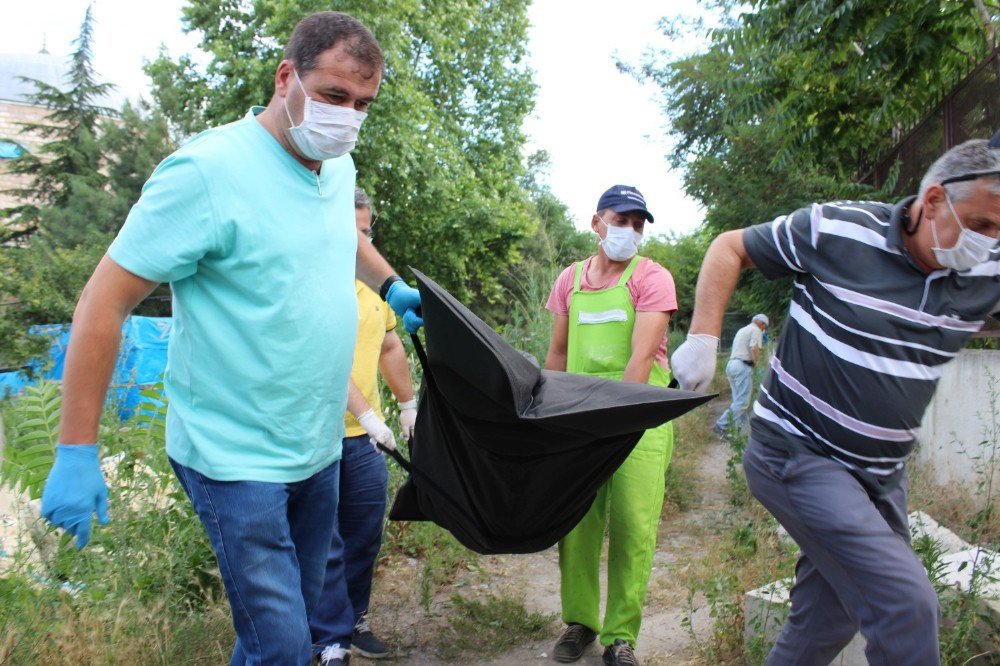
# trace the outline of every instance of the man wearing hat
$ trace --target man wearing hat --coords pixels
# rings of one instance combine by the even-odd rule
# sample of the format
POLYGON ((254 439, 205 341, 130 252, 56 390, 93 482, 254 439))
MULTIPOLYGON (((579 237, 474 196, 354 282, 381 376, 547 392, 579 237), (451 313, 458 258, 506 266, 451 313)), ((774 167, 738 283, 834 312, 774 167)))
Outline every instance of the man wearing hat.
POLYGON ((914 449, 915 435, 945 365, 1000 306, 1000 132, 992 140, 970 140, 947 151, 925 172, 918 193, 893 205, 873 202, 817 203, 771 222, 723 233, 710 245, 700 272, 688 340, 673 354, 672 365, 682 388, 702 391, 713 376, 722 315, 743 269, 755 267, 767 278, 794 277, 789 314, 754 407, 743 465, 750 491, 782 524, 801 549, 789 615, 766 664, 829 664, 859 630, 865 638, 868 664, 939 665, 939 610, 937 595, 919 558, 911 550, 907 516, 907 475, 904 463, 914 449))
MULTIPOLYGON (((545 307, 554 314, 553 334, 544 366, 548 369, 664 386, 669 383, 666 328, 677 305, 672 275, 655 261, 637 255, 645 223, 654 221, 640 192, 634 187, 616 184, 601 196, 592 219, 592 230, 600 238, 596 254, 565 269, 556 280, 545 307)), ((605 648, 602 661, 610 666, 638 664, 634 651, 653 556, 664 492, 664 477, 673 447, 673 425, 669 423, 646 432, 614 476, 599 490, 591 508, 578 525, 559 544, 562 614, 567 627, 554 648, 555 661, 575 662, 598 635, 605 648), (600 595, 599 568, 606 525, 609 537, 607 604, 603 624, 599 615, 600 595)))
POLYGON ((751 323, 738 330, 734 338, 730 358, 726 367, 726 374, 731 387, 732 403, 716 422, 713 430, 720 435, 726 435, 731 424, 739 433, 745 434, 748 428, 749 419, 747 413, 752 387, 753 368, 757 362, 760 350, 763 345, 763 334, 769 324, 766 314, 757 314, 752 319, 751 323))

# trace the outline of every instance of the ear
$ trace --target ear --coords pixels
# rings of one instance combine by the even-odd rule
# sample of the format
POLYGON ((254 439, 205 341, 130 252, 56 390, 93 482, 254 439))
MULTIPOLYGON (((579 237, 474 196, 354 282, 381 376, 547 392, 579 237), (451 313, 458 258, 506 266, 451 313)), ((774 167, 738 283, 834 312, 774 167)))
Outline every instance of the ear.
POLYGON ((596 212, 592 217, 591 228, 592 226, 592 231, 600 236, 600 231, 601 219, 596 212))
POLYGON ((946 192, 943 186, 936 183, 929 186, 925 192, 922 200, 924 212, 924 215, 930 218, 936 219, 941 207, 946 205, 946 192))
POLYGON ((290 60, 285 59, 280 62, 275 74, 275 94, 282 97, 287 96, 288 90, 294 79, 294 66, 290 60))

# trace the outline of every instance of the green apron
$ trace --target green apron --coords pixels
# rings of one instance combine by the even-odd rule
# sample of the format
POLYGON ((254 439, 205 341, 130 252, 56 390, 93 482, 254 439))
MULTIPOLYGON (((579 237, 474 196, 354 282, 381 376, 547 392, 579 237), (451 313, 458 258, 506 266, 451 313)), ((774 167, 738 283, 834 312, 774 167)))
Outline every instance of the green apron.
MULTIPOLYGON (((650 576, 664 494, 664 478, 673 448, 672 422, 645 432, 633 451, 611 478, 600 488, 590 509, 580 522, 559 544, 563 622, 582 624, 598 632, 601 644, 607 646, 620 638, 634 645, 641 625, 642 609, 650 576), (607 603, 603 625, 599 617, 600 586, 599 577, 600 559, 606 524, 609 542, 607 603)), ((626 284, 641 258, 635 256, 615 286, 597 291, 581 291, 581 281, 584 262, 577 263, 568 316, 567 371, 620 380, 630 357, 635 310, 626 284)), ((648 383, 666 387, 670 379, 669 373, 654 361, 648 383)))

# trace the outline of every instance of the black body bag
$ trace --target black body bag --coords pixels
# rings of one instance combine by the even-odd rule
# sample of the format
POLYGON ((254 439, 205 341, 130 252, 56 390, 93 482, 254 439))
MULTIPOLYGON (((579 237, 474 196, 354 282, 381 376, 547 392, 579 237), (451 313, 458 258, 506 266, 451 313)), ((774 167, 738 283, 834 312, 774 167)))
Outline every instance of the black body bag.
POLYGON ((631 452, 645 430, 674 419, 714 396, 541 369, 533 358, 514 349, 493 330, 433 281, 414 269, 421 296, 427 354, 413 335, 424 373, 414 437, 410 441, 410 461, 395 452, 389 452, 411 475, 398 492, 390 512, 390 520, 430 520, 450 531, 465 546, 479 553, 529 553, 546 549, 567 534, 590 508, 596 493, 631 452))

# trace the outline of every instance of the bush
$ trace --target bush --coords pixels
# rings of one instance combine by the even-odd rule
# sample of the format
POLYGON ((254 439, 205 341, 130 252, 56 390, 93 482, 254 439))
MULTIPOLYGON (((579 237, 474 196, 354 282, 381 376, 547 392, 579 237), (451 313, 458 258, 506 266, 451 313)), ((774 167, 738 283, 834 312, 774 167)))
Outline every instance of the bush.
MULTIPOLYGON (((215 631, 204 634, 205 644, 179 640, 178 626, 192 632, 205 611, 220 624, 226 616, 221 582, 207 537, 187 498, 175 480, 165 452, 165 406, 159 387, 144 392, 137 416, 121 425, 110 408, 105 414, 99 434, 108 486, 111 521, 107 526, 96 526, 89 547, 79 551, 66 534, 59 537, 40 520, 28 530, 33 538, 24 540, 12 555, 12 563, 0 591, 6 599, 0 611, 0 625, 16 663, 25 663, 28 654, 70 652, 96 654, 115 654, 116 636, 129 635, 132 641, 159 647, 163 656, 205 654, 217 663, 221 644, 231 644, 231 630, 221 635, 215 631)), ((54 458, 60 403, 56 384, 45 381, 6 405, 4 413, 9 435, 3 478, 5 484, 37 499, 54 458)))

